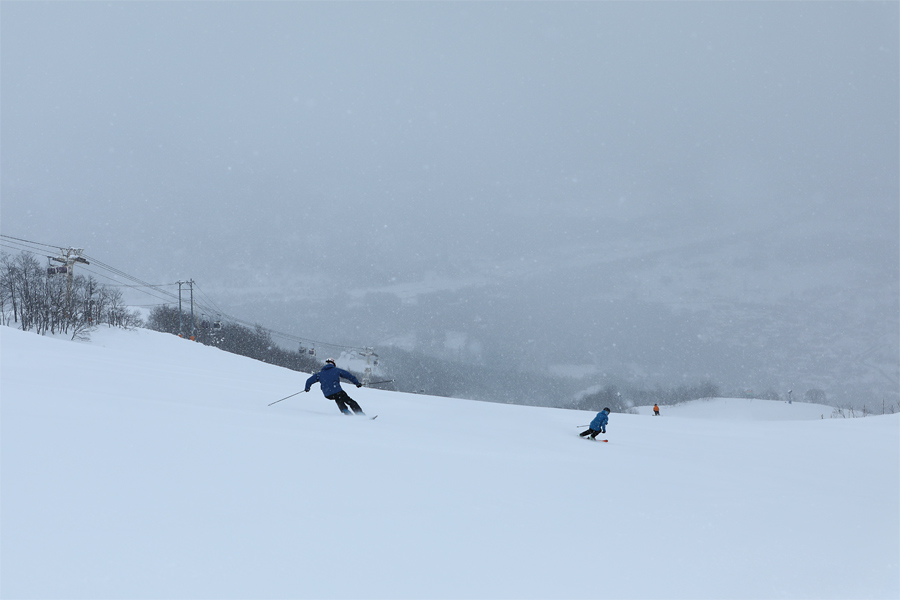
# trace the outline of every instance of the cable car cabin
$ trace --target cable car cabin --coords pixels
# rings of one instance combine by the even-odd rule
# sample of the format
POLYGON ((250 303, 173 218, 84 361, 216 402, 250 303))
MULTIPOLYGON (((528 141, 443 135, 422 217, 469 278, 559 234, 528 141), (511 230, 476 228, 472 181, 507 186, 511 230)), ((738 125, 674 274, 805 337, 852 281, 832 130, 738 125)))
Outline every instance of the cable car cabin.
POLYGON ((51 266, 47 268, 47 275, 64 274, 68 273, 68 266, 51 266))
POLYGON ((222 328, 223 327, 221 321, 215 321, 213 324, 213 330, 216 331, 220 331, 222 328))

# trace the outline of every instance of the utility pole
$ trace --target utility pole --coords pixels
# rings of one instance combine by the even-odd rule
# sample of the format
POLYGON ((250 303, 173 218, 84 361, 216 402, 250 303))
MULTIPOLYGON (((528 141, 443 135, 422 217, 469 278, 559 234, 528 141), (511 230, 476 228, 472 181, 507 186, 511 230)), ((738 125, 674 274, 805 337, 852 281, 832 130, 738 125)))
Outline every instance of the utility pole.
POLYGON ((184 331, 182 313, 182 285, 189 285, 190 289, 191 315, 191 324, 190 339, 195 341, 195 320, 194 315, 193 286, 194 282, 192 279, 187 281, 177 281, 179 288, 178 294, 179 296, 179 331, 178 335, 183 338, 184 331))
POLYGON ((179 280, 177 283, 179 287, 178 290, 178 296, 179 302, 178 306, 179 324, 178 336, 183 337, 182 311, 182 304, 181 287, 184 282, 179 280))
POLYGON ((188 282, 190 286, 191 310, 191 333, 190 337, 191 341, 195 341, 195 322, 194 311, 193 290, 193 286, 194 282, 192 279, 188 282))

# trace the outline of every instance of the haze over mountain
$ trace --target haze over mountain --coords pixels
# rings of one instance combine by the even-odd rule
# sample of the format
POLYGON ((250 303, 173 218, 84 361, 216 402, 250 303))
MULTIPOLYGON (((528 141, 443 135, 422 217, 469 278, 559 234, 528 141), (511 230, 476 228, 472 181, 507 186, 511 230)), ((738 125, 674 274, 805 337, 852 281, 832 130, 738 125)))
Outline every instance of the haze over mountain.
POLYGON ((561 397, 617 378, 647 386, 712 379, 726 391, 825 391, 830 402, 853 404, 900 399, 900 100, 898 3, 0 3, 0 215, 3 234, 76 248, 154 284, 194 278, 224 311, 296 335, 345 345, 406 348, 465 365, 486 364, 515 382, 517 371, 565 376, 561 397))

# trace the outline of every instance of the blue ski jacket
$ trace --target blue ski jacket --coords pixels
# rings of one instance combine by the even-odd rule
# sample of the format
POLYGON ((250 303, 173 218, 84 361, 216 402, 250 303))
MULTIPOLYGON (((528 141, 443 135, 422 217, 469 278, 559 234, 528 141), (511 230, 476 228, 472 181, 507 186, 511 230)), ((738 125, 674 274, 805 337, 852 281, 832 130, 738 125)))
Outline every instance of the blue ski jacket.
POLYGON ((608 422, 608 411, 604 410, 599 412, 595 418, 591 422, 589 426, 591 430, 598 431, 605 427, 608 422))
POLYGON ((343 378, 358 386, 360 383, 354 375, 347 371, 339 368, 330 363, 326 363, 320 372, 313 374, 306 382, 305 389, 306 393, 317 380, 320 384, 322 392, 326 397, 341 391, 340 379, 343 378))

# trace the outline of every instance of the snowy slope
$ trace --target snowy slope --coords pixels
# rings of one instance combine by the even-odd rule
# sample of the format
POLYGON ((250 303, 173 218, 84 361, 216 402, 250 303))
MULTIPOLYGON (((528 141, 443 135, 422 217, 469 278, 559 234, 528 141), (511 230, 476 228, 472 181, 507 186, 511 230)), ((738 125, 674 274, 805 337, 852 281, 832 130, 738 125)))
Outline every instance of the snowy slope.
POLYGON ((593 413, 348 389, 375 421, 342 416, 317 388, 269 407, 268 403, 302 389, 306 376, 150 331, 97 330, 90 344, 54 339, 0 327, 0 474, 1 597, 136 598, 895 598, 899 595, 900 415, 859 419, 778 420, 698 419, 612 414, 606 444, 581 440, 576 434, 593 413))

